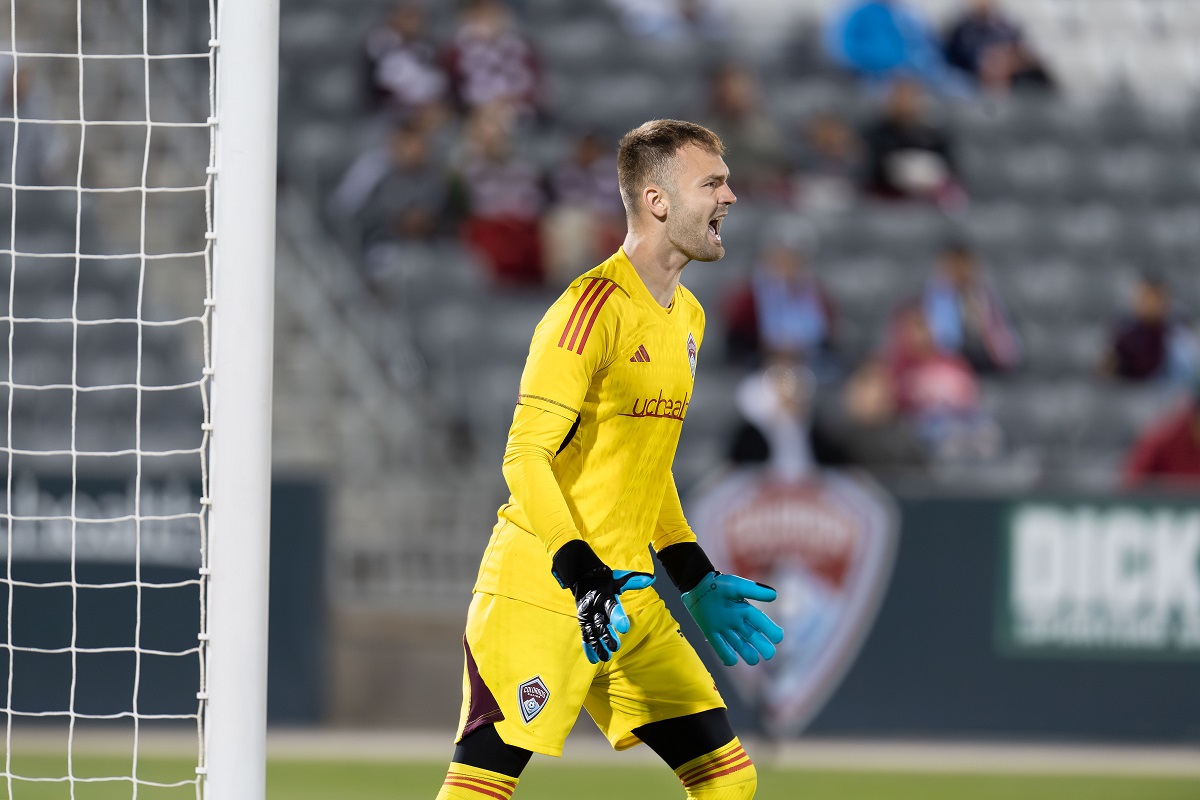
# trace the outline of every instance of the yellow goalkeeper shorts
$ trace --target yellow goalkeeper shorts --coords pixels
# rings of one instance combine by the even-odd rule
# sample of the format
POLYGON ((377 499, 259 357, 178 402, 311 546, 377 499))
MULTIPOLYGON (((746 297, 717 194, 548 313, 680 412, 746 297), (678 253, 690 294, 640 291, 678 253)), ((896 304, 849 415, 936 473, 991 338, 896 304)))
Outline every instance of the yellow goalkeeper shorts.
POLYGON ((560 756, 564 741, 583 706, 616 750, 631 748, 641 742, 631 731, 648 723, 725 707, 712 678, 657 593, 634 609, 625 604, 631 620, 631 631, 621 636, 621 648, 610 661, 591 665, 584 653, 577 619, 511 598, 476 592, 469 608, 464 642, 465 660, 462 709, 456 741, 480 727, 493 723, 503 742, 550 756, 560 756))

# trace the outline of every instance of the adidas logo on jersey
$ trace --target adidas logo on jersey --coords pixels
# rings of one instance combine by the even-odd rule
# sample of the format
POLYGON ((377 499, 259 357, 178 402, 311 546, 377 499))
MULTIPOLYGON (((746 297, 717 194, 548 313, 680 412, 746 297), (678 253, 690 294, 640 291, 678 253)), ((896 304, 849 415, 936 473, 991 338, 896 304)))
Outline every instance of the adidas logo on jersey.
POLYGON ((631 362, 650 362, 650 357, 644 345, 640 345, 636 353, 630 359, 631 362))

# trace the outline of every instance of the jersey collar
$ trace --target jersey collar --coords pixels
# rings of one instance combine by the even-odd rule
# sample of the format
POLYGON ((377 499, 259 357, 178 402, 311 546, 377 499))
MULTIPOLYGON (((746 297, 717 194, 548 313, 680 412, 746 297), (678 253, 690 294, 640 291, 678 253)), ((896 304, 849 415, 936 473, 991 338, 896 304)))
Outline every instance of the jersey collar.
POLYGON ((631 297, 641 302, 650 308, 661 318, 668 321, 675 318, 674 312, 679 306, 680 300, 681 286, 677 284, 670 308, 663 308, 650 293, 648 288, 632 264, 622 246, 614 255, 612 259, 618 273, 617 282, 626 287, 631 297))

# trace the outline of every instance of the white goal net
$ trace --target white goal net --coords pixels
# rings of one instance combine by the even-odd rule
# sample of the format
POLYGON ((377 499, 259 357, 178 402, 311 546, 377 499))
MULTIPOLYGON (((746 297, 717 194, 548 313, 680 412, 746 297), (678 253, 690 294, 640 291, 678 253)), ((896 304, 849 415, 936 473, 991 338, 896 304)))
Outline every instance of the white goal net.
POLYGON ((0 684, 5 688, 2 798, 200 798, 206 794, 208 712, 210 447, 213 434, 215 197, 219 166, 217 66, 220 48, 216 0, 0 0, 0 84, 0 362, 4 497, 1 501, 0 684))

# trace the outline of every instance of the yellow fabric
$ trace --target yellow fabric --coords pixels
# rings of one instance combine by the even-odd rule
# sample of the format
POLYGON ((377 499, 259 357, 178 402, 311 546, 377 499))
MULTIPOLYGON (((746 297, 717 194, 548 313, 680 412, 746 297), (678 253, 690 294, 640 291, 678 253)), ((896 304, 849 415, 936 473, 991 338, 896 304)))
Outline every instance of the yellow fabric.
POLYGON ((722 747, 688 762, 675 770, 689 797, 695 800, 749 800, 754 796, 757 785, 757 775, 755 767, 743 748, 737 737, 722 747))
MULTIPOLYGON (((558 756, 582 705, 616 750, 638 745, 633 729, 652 722, 725 707, 712 678, 659 596, 647 589, 647 604, 631 615, 631 631, 621 637, 622 647, 608 663, 589 664, 581 646, 576 619, 524 602, 484 593, 475 593, 468 614, 465 637, 481 677, 505 718, 493 723, 503 742, 547 755, 558 756), (519 686, 539 676, 549 692, 544 706, 527 723, 520 712, 519 686)), ((468 721, 470 696, 465 692, 456 742, 468 721)))
MULTIPOLYGON (((514 598, 574 616, 574 600, 551 576, 551 556, 566 541, 582 537, 611 568, 653 572, 648 544, 658 548, 695 538, 682 515, 670 468, 694 384, 694 359, 703 340, 705 314, 692 294, 679 285, 669 310, 656 303, 622 251, 574 282, 549 309, 534 332, 503 464, 512 497, 499 511, 499 518, 481 565, 475 590, 514 598), (562 446, 577 418, 579 427, 566 446, 562 446)), ((628 594, 626 606, 650 602, 645 591, 628 594)))
POLYGON ((696 541, 696 537, 685 517, 677 488, 672 478, 668 483, 663 499, 652 543, 654 550, 659 552, 666 547, 683 542, 696 541))
POLYGON ((452 761, 436 800, 510 800, 518 782, 517 778, 452 761))

